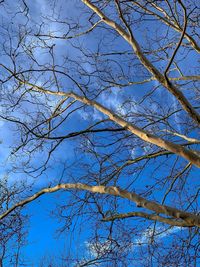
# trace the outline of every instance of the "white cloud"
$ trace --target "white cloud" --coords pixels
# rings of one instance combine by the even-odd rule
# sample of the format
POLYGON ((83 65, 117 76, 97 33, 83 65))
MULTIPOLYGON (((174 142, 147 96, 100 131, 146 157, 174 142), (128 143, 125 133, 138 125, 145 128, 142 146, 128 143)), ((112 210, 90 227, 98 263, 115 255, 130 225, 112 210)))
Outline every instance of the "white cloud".
POLYGON ((87 248, 89 253, 90 253, 90 255, 96 258, 97 257, 101 257, 110 251, 112 246, 112 242, 109 240, 104 241, 106 242, 95 242, 89 243, 91 242, 85 242, 85 244, 87 248))
POLYGON ((132 242, 136 245, 144 245, 148 244, 151 240, 151 239, 153 235, 155 241, 156 240, 162 239, 173 234, 182 230, 182 228, 180 227, 173 227, 166 230, 165 229, 164 227, 156 227, 158 228, 154 230, 152 226, 151 228, 147 228, 146 230, 142 232, 142 235, 138 238, 137 238, 132 242))
MULTIPOLYGON (((137 110, 135 105, 131 105, 131 107, 127 108, 122 105, 123 103, 123 99, 119 89, 114 87, 108 92, 107 91, 102 93, 97 101, 97 102, 101 104, 107 108, 112 110, 116 113, 121 114, 119 115, 125 116, 130 109, 131 109, 132 112, 136 112, 136 110, 137 110)), ((89 112, 87 111, 82 110, 78 112, 82 119, 87 120, 102 120, 104 115, 96 109, 95 108, 89 112)))
POLYGON ((133 243, 129 242, 125 243, 120 243, 120 244, 114 240, 110 240, 106 239, 105 240, 92 242, 85 242, 85 246, 87 250, 87 259, 96 258, 100 258, 107 254, 109 254, 117 250, 118 247, 120 247, 120 252, 123 252, 123 248, 125 252, 130 251, 131 251, 133 246, 133 243))
MULTIPOLYGON (((174 115, 175 125, 176 129, 177 128, 179 132, 183 132, 181 131, 181 127, 180 123, 181 121, 178 115, 177 114, 176 112, 174 115)), ((174 110, 178 110, 178 105, 177 101, 174 96, 172 96, 170 97, 173 104, 173 106, 174 110)))

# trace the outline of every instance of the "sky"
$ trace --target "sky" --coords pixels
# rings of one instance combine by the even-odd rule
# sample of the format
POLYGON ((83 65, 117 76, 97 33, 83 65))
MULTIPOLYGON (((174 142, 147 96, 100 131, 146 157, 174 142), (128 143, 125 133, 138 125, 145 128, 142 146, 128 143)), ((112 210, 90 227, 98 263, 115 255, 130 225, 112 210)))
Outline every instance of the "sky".
MULTIPOLYGON (((31 215, 28 227, 27 245, 21 249, 28 266, 39 266, 39 261, 45 256, 52 255, 52 251, 59 261, 60 253, 70 252, 71 256, 75 258, 78 254, 87 259, 95 256, 94 244, 90 241, 90 231, 84 229, 80 234, 79 231, 67 231, 62 235, 58 235, 57 229, 63 227, 63 222, 48 215, 56 211, 58 203, 65 203, 72 195, 68 192, 60 194, 56 193, 44 196, 38 200, 26 206, 22 213, 31 215), (80 245, 74 247, 75 241, 80 245)), ((13 124, 0 120, 0 137, 2 141, 0 153, 1 159, 1 167, 0 174, 2 178, 7 173, 9 173, 11 182, 26 178, 28 184, 34 183, 34 192, 45 186, 53 185, 64 176, 69 175, 68 169, 77 158, 81 160, 91 168, 91 174, 98 170, 98 165, 90 166, 93 158, 74 149, 81 143, 76 139, 63 142, 56 150, 48 163, 48 168, 35 173, 31 176, 20 172, 12 174, 9 171, 13 165, 13 159, 9 157, 13 142, 19 143, 20 136, 13 124), (39 179, 35 176, 39 174, 39 179)), ((160 106, 165 105, 163 112, 176 110, 179 106, 172 96, 159 87, 150 100, 144 100, 144 109, 139 103, 152 86, 158 86, 157 81, 152 81, 148 85, 144 84, 134 90, 130 87, 125 88, 126 94, 116 84, 96 97, 98 101, 122 116, 125 116, 130 113, 135 115, 128 116, 127 120, 134 123, 136 121, 138 126, 143 127, 146 123, 138 114, 158 115, 156 110, 160 110, 160 106), (132 99, 130 103, 124 104, 128 100, 132 99)), ((58 39, 48 41, 50 49, 54 49, 56 57, 52 59, 45 49, 35 48, 33 52, 40 64, 48 66, 54 59, 56 65, 64 64, 62 69, 78 79, 85 85, 88 81, 87 75, 77 78, 75 73, 78 69, 82 73, 91 73, 96 70, 92 63, 96 60, 81 53, 77 47, 77 43, 72 40, 68 42, 58 39)), ((48 20, 52 14, 53 6, 51 1, 42 0, 26 1, 29 8, 28 19, 19 14, 13 16, 12 21, 17 23, 9 26, 14 31, 27 20, 30 24, 34 33, 39 25, 45 19, 46 24, 42 26, 42 31, 51 32, 62 35, 66 32, 67 25, 60 23, 52 22, 48 20)), ((67 120, 58 129, 58 134, 65 134, 85 128, 89 125, 105 118, 102 114, 93 108, 80 109, 67 120)), ((117 73, 121 74, 122 67, 126 77, 131 78, 135 81, 140 77, 147 75, 146 71, 140 72, 132 66, 138 62, 135 56, 132 62, 127 66, 128 57, 122 59, 118 56, 121 66, 113 61, 110 65, 106 62, 99 62, 99 69, 104 67, 111 71, 106 75, 109 80, 109 73, 114 75, 121 81, 126 83, 126 78, 117 77, 117 73)), ((34 92, 29 99, 39 99, 37 105, 33 105, 31 101, 22 103, 21 109, 15 109, 12 115, 21 118, 23 112, 30 111, 35 112, 39 108, 41 114, 50 112, 59 102, 53 97, 47 98, 34 92), (49 105, 49 109, 45 109, 45 103, 49 105)), ((163 174, 160 169, 155 173, 154 166, 149 164, 147 168, 132 175, 135 190, 144 193, 143 184, 151 188, 155 180, 148 179, 149 175, 158 179, 163 174)), ((68 17, 84 23, 88 13, 83 13, 77 1, 59 1, 56 12, 60 12, 61 16, 68 17)), ((149 152, 154 152, 155 148, 148 144, 131 148, 136 139, 128 139, 126 145, 128 149, 119 155, 119 163, 123 157, 132 159, 149 152)), ((99 28, 98 33, 80 37, 78 43, 83 49, 89 47, 87 54, 92 53, 97 47, 99 39, 105 34, 105 30, 99 28)), ((111 35, 102 40, 101 52, 114 51, 116 46, 120 50, 131 50, 122 38, 115 38, 111 35), (107 43, 112 40, 112 45, 107 43)), ((137 253, 138 243, 148 243, 152 232, 153 224, 145 230, 145 224, 141 226, 142 231, 140 236, 135 236, 129 246, 130 254, 137 253)), ((159 235, 156 241, 164 243, 173 241, 168 237, 178 234, 183 238, 186 236, 184 230, 177 227, 173 227, 159 235)), ((43 146, 43 150, 38 152, 31 162, 31 168, 40 166, 47 156, 45 150, 50 149, 51 144, 47 142, 43 146)), ((176 131, 180 132, 185 130, 185 124, 180 121, 186 116, 182 113, 175 113, 170 122, 176 131)), ((78 89, 74 88, 71 80, 59 75, 59 83, 63 90, 67 91, 71 88, 79 93, 78 89)), ((102 85, 93 75, 90 81, 91 88, 88 95, 93 96, 98 93, 102 85)), ((137 40, 143 44, 144 37, 148 36, 153 38, 147 28, 139 27, 135 33, 137 40)), ((47 73, 43 76, 36 73, 30 78, 39 85, 43 85, 48 77, 51 83, 51 74, 47 73)), ((154 197, 161 201, 166 188, 157 187, 154 197)), ((28 68, 30 63, 26 57, 22 55, 18 61, 24 69, 28 68)), ((71 170, 72 175, 66 181, 73 181, 74 174, 84 175, 85 170, 71 170)), ((26 41, 32 48, 39 43, 34 43, 34 36, 30 35, 26 41)), ((111 152, 111 148, 100 147, 97 151, 105 154, 111 152)), ((7 22, 11 19, 7 17, 4 7, 1 11, 2 20, 7 22)), ((128 173, 124 173, 124 180, 120 181, 120 186, 125 186, 128 178, 128 173)), ((17 0, 15 3, 8 3, 9 7, 13 11, 18 8, 17 0)), ((110 136, 103 134, 99 136, 104 139, 105 145, 109 143, 110 136)), ((194 179, 197 175, 197 169, 194 168, 190 175, 190 179, 194 179)), ((165 64, 161 61, 155 61, 155 65, 162 69, 165 64)), ((193 65, 197 60, 195 56, 185 62, 193 65)), ((29 116, 23 118, 29 124, 33 123, 33 117, 29 116)), ((0 55, 7 65, 12 64, 5 56, 0 55)), ((157 231, 162 232, 165 228, 158 223, 157 231)), ((22 160, 26 160, 27 155, 23 156, 19 150, 18 158, 20 156, 22 160)), ((102 241, 101 247, 106 249, 109 244, 102 241)), ((124 210, 131 211, 133 206, 126 206, 124 210)), ((170 176, 170 171, 173 173, 173 169, 165 172, 165 176, 170 176)), ((149 22, 149 27, 154 27, 154 22, 149 22)), ((188 76, 190 71, 183 67, 185 72, 188 76)), ((166 166, 172 162, 174 158, 167 161, 166 166)), ((102 236, 106 235, 106 229, 102 230, 102 236)), ((195 178, 194 184, 198 187, 198 182, 195 178)), ((134 228, 135 222, 128 222, 134 228)), ((184 58, 184 50, 179 58, 184 58)), ((123 199, 118 206, 123 207, 123 199)), ((17 41, 13 36, 13 45, 17 41)), ((80 166, 77 161, 74 168, 80 166)), ((109 204, 105 204, 105 209, 109 208, 109 204)), ((196 131, 190 133, 195 137, 196 131)), ((143 266, 141 262, 137 267, 143 266)), ((159 34, 163 31, 161 27, 159 34)), ((90 145, 88 140, 88 150, 90 145)), ((130 184, 130 189, 134 188, 130 184)), ((75 222, 71 225, 75 227, 75 222)), ((88 222, 88 226, 93 225, 88 222)), ((20 8, 23 8, 22 2, 20 8)))

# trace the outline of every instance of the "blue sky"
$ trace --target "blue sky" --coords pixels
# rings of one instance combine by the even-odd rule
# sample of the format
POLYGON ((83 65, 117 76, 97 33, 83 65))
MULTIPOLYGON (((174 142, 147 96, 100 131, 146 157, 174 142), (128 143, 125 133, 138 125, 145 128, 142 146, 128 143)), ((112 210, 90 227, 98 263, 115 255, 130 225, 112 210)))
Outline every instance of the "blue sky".
MULTIPOLYGON (((65 41, 60 39, 48 40, 44 37, 39 40, 34 36, 38 31, 41 22, 45 21, 41 28, 42 32, 64 35, 69 25, 50 21, 51 16, 59 12, 64 20, 68 18, 81 22, 83 29, 87 28, 87 12, 82 12, 84 7, 77 1, 59 1, 53 14, 53 1, 26 1, 29 8, 28 20, 20 13, 12 18, 8 18, 4 8, 1 9, 1 15, 5 23, 12 20, 13 24, 8 26, 10 31, 13 35, 13 45, 16 45, 15 31, 27 20, 31 33, 26 39, 27 46, 38 60, 39 64, 32 63, 35 68, 40 64, 49 67, 54 59, 59 71, 66 72, 78 81, 89 88, 87 94, 91 98, 101 90, 102 86, 107 86, 112 75, 118 82, 137 81, 145 77, 150 78, 148 72, 141 67, 135 68, 139 60, 129 55, 123 57, 119 55, 112 60, 112 56, 107 57, 108 61, 89 57, 99 47, 101 53, 121 51, 131 51, 130 47, 121 37, 117 37, 103 28, 99 28, 92 33, 74 40, 65 41), (99 71, 104 67, 108 71, 103 74, 102 80, 97 79, 94 74, 89 81, 88 74, 96 71, 96 65, 99 71), (55 58, 51 57, 50 48, 55 52, 55 58), (42 47, 44 38, 49 47, 42 47), (82 46, 82 51, 78 48, 82 46), (79 75, 78 71, 84 75, 79 75)), ((101 171, 99 161, 113 152, 108 161, 103 163, 103 167, 109 166, 110 162, 116 161, 116 166, 122 165, 125 160, 137 158, 148 152, 156 152, 155 146, 144 143, 134 137, 130 137, 122 143, 125 149, 116 145, 106 147, 115 137, 107 133, 102 133, 89 139, 70 139, 62 142, 52 155, 45 170, 41 169, 30 174, 24 174, 22 169, 12 174, 11 170, 14 165, 18 166, 29 157, 20 151, 16 155, 19 161, 9 156, 13 143, 20 144, 20 135, 15 125, 4 121, 0 121, 1 159, 1 176, 3 177, 5 173, 9 173, 10 183, 26 178, 28 184, 34 183, 33 191, 37 191, 43 187, 54 185, 59 182, 86 181, 88 168, 92 176, 101 171), (91 141, 97 144, 94 151, 90 152, 91 141), (83 145, 87 144, 87 152, 83 152, 83 145), (95 157, 95 152, 99 153, 101 157, 95 157)), ((28 245, 22 249, 22 253, 30 266, 38 266, 40 259, 46 255, 52 255, 52 250, 56 257, 60 258, 60 252, 66 256, 70 249, 71 258, 95 256, 90 239, 92 233, 89 229, 95 225, 94 220, 86 221, 86 217, 82 216, 73 222, 71 228, 62 235, 58 236, 55 231, 64 224, 48 214, 56 211, 58 203, 65 204, 72 199, 72 194, 68 192, 45 195, 29 205, 23 210, 24 214, 32 215, 28 226, 28 245), (82 219, 85 224, 80 224, 82 219), (81 227, 74 228, 77 224, 81 227)), ((180 107, 175 98, 159 85, 157 81, 153 81, 137 86, 128 86, 122 89, 114 84, 96 97, 97 101, 141 127, 146 126, 148 120, 171 113, 180 107), (142 99, 152 88, 156 88, 149 98, 142 99)), ((175 156, 170 156, 160 165, 159 161, 146 163, 146 168, 139 170, 144 165, 140 164, 123 170, 119 180, 119 185, 149 196, 152 200, 162 201, 164 193, 169 182, 160 182, 166 178, 172 179, 187 163, 183 160, 176 161, 175 156), (130 175, 133 182, 130 182, 130 175)), ((37 116, 49 115, 61 99, 51 97, 47 97, 38 93, 32 93, 28 98, 29 102, 23 101, 20 107, 9 114, 30 124, 34 123, 38 109, 41 113, 37 116), (32 102, 37 100, 37 106, 32 102), (49 107, 45 107, 46 102, 49 107), (28 115, 24 116, 25 111, 28 115)), ((91 107, 84 107, 79 109, 63 122, 61 127, 57 128, 55 134, 62 135, 84 129, 100 120, 105 119, 104 115, 91 107)), ((163 38, 162 45, 167 42, 164 37, 166 33, 166 27, 158 27, 154 21, 149 21, 148 26, 138 23, 134 34, 144 50, 148 50, 148 44, 144 43, 144 39, 152 39, 157 35, 163 38), (154 29, 154 37, 149 29, 154 29)), ((186 133, 191 137, 197 137, 197 130, 191 126, 191 132, 187 132, 188 123, 192 124, 183 111, 172 115, 168 120, 169 128, 175 131, 186 133)), ((196 74, 197 70, 184 67, 194 65, 198 59, 195 52, 187 51, 181 48, 177 61, 186 75, 196 74)), ((52 144, 57 142, 46 141, 41 143, 42 149, 34 152, 30 164, 30 168, 37 168, 45 162, 52 144)), ((183 177, 178 188, 183 184, 188 191, 187 199, 194 195, 199 184, 197 177, 199 173, 197 168, 193 167, 192 171, 187 173, 189 177, 183 177)), ((148 237, 152 232, 153 222, 148 229, 145 222, 141 226, 141 236, 132 238, 132 243, 136 243, 135 248, 131 247, 128 256, 132 255, 138 247, 137 243, 149 242, 148 237)), ((57 83, 51 83, 52 73, 47 72, 42 76, 39 72, 33 72, 30 81, 39 85, 53 87, 57 83)), ((187 234, 181 229, 173 228, 158 236, 158 242, 170 244, 170 236, 179 235, 179 238, 186 238, 187 234)), ((62 74, 58 74, 60 86, 64 92, 71 90, 81 93, 72 80, 62 74)), ((22 54, 16 61, 23 70, 29 69, 31 62, 30 57, 22 54)), ((118 202, 117 207, 120 211, 130 211, 137 209, 135 205, 122 200, 118 202)), ((161 71, 166 67, 166 61, 156 59, 155 55, 148 56, 161 71)), ((167 204, 180 204, 176 192, 166 199, 167 204)), ((161 120, 153 129, 154 125, 147 128, 158 132, 166 129, 161 120)), ((107 226, 100 227, 97 222, 97 231, 106 236, 108 232, 107 226)), ((104 208, 109 210, 113 203, 102 198, 104 202, 104 208)), ((8 3, 13 13, 19 7, 17 3, 8 3)), ((113 166, 101 175, 103 179, 114 170, 113 166)), ((13 65, 5 55, 1 55, 4 62, 9 66, 13 65)), ((132 228, 136 226, 135 220, 125 223, 132 228)), ((157 223, 157 232, 162 231, 166 228, 157 223)), ((175 71, 171 73, 171 77, 175 77, 179 73, 175 71)), ((35 146, 35 139, 30 145, 29 150, 35 146)), ((24 89, 18 92, 13 95, 17 98, 24 89)), ((81 107, 80 103, 75 103, 75 107, 81 107)), ((168 36, 172 39, 173 35, 170 31, 168 36)), ((84 197, 86 193, 81 193, 79 197, 84 197)), ((152 49, 158 49, 157 43, 152 49)), ((121 237, 120 233, 116 233, 116 237, 121 237)), ((139 266, 144 266, 142 260, 139 266)), ((186 91, 188 96, 193 94, 186 91)), ((189 88, 190 84, 183 85, 189 88)), ((67 215, 71 211, 65 211, 67 215)), ((109 121, 106 126, 111 125, 109 121)))

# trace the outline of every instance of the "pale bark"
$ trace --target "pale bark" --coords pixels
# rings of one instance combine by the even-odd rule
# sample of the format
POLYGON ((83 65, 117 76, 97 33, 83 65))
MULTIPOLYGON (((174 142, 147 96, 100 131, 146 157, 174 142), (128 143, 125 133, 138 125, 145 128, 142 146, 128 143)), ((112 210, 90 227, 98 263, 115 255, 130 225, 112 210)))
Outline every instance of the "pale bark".
POLYGON ((24 83, 30 86, 36 90, 37 91, 53 95, 68 97, 71 97, 78 101, 95 108, 107 116, 114 122, 119 125, 131 132, 133 134, 137 136, 141 139, 145 141, 153 144, 165 149, 182 157, 189 161, 193 164, 198 167, 200 167, 200 157, 197 153, 187 149, 180 145, 167 141, 148 132, 128 122, 116 114, 111 110, 105 107, 99 103, 93 100, 91 100, 84 96, 81 96, 75 93, 71 92, 66 93, 64 92, 54 92, 24 81, 24 83))
POLYGON ((177 136, 183 139, 188 141, 189 142, 196 143, 200 143, 200 140, 195 138, 192 138, 182 134, 175 132, 173 132, 169 130, 165 130, 165 132, 167 132, 175 136, 177 136))
POLYGON ((200 116, 189 102, 182 92, 174 85, 168 81, 165 76, 160 73, 145 56, 141 50, 141 49, 138 43, 131 32, 131 34, 126 32, 121 26, 109 18, 97 7, 89 1, 87 0, 82 0, 82 2, 86 5, 102 19, 105 23, 111 27, 130 44, 136 55, 141 62, 145 67, 169 92, 173 94, 180 103, 185 111, 191 116, 196 123, 200 124, 200 116))
POLYGON ((9 72, 22 84, 29 85, 32 89, 34 91, 42 92, 47 94, 59 96, 67 98, 67 97, 71 97, 78 101, 95 108, 99 111, 103 113, 104 115, 108 116, 110 120, 121 126, 135 135, 146 142, 151 143, 161 148, 163 148, 184 158, 189 161, 196 166, 200 168, 200 157, 196 151, 189 150, 180 145, 170 142, 148 132, 128 122, 116 114, 111 110, 107 108, 101 104, 93 100, 91 100, 84 96, 81 96, 75 93, 71 92, 67 92, 67 93, 59 91, 60 92, 56 92, 49 90, 45 89, 41 87, 23 80, 18 77, 9 69, 2 64, 0 64, 3 67, 9 72))
POLYGON ((94 107, 101 112, 106 115, 113 121, 119 125, 130 131, 132 133, 137 136, 141 139, 145 141, 156 145, 167 150, 180 156, 190 161, 190 162, 198 167, 200 167, 200 157, 195 153, 190 150, 187 149, 180 145, 175 144, 171 142, 164 140, 128 122, 119 116, 109 109, 98 103, 85 97, 77 95, 77 94, 71 92, 64 94, 81 102, 94 107))
MULTIPOLYGON (((112 81, 111 84, 116 87, 122 87, 122 88, 134 85, 138 85, 146 83, 153 81, 157 80, 156 79, 155 77, 151 77, 151 78, 139 81, 131 81, 127 83, 122 84, 115 82, 112 81)), ((171 78, 173 77, 168 77, 168 80, 171 81, 195 81, 200 80, 200 76, 195 76, 196 75, 192 76, 185 76, 175 77, 171 78)))
POLYGON ((179 221, 172 218, 167 218, 160 216, 156 214, 150 214, 142 212, 129 212, 127 213, 117 214, 111 215, 113 216, 103 218, 102 221, 106 221, 105 222, 117 220, 131 218, 137 217, 144 218, 148 220, 158 221, 159 222, 168 224, 173 226, 184 227, 189 227, 194 226, 190 224, 183 221, 179 221))
POLYGON ((182 221, 190 226, 195 226, 200 227, 200 216, 171 207, 170 206, 162 205, 153 201, 150 201, 133 192, 131 192, 112 186, 108 187, 100 185, 98 186, 92 186, 85 184, 80 183, 72 184, 69 183, 65 184, 59 184, 56 186, 49 188, 45 188, 26 199, 16 204, 9 209, 7 211, 0 215, 0 221, 4 218, 9 214, 16 209, 25 205, 33 201, 42 195, 48 193, 52 193, 62 189, 67 190, 69 189, 84 190, 94 193, 106 194, 116 196, 127 199, 135 203, 137 207, 141 207, 154 212, 157 214, 163 214, 170 217, 174 219, 182 220, 182 221))
MULTIPOLYGON (((154 7, 160 11, 166 16, 164 17, 160 16, 158 13, 154 12, 153 11, 146 8, 146 6, 144 6, 137 2, 133 1, 133 4, 138 6, 142 9, 149 14, 154 16, 157 17, 157 18, 168 26, 181 33, 182 31, 181 27, 176 23, 176 21, 171 22, 170 19, 170 18, 164 10, 154 4, 154 7)), ((200 53, 200 48, 195 40, 189 34, 185 33, 184 37, 186 38, 191 45, 196 51, 196 52, 200 53)))

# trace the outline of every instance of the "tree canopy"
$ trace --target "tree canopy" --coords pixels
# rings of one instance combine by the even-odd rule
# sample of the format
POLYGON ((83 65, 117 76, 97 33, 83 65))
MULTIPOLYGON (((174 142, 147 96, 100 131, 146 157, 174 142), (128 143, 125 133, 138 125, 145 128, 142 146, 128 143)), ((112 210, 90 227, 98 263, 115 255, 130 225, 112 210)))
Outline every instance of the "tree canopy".
POLYGON ((158 1, 140 0, 136 1, 110 0, 93 1, 85 0, 64 1, 60 0, 40 1, 18 0, 14 1, 0 1, 1 20, 0 25, 0 89, 1 104, 0 123, 1 131, 0 226, 2 230, 0 237, 0 259, 2 266, 74 266, 196 266, 200 265, 199 244, 200 217, 199 212, 199 173, 200 163, 199 136, 200 114, 199 66, 198 62, 200 50, 198 43, 199 18, 197 0, 171 0, 158 1), (46 213, 42 200, 58 228, 57 233, 65 238, 65 247, 59 255, 53 252, 31 263, 23 249, 27 244, 27 234, 31 227, 31 208, 38 209, 41 213, 46 213))

